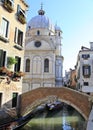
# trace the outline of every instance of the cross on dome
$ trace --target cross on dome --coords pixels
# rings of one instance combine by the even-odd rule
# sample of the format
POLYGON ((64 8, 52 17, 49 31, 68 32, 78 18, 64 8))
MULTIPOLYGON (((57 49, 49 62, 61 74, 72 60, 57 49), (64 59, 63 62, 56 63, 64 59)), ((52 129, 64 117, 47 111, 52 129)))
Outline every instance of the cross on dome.
POLYGON ((43 3, 41 3, 41 11, 43 8, 43 3))
POLYGON ((43 3, 41 3, 41 8, 38 12, 39 15, 44 15, 45 13, 45 11, 43 9, 43 3))

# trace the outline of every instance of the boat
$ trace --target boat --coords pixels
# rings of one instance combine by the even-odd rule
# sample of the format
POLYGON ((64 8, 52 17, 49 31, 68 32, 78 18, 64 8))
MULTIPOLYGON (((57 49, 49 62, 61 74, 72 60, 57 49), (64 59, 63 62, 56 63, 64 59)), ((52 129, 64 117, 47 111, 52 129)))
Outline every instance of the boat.
POLYGON ((14 130, 19 130, 17 129, 21 128, 26 125, 29 121, 30 120, 26 121, 21 124, 17 126, 15 126, 11 129, 14 130))
POLYGON ((62 103, 64 102, 56 101, 52 103, 47 103, 46 106, 47 110, 51 111, 55 110, 62 109, 64 104, 62 103))
POLYGON ((13 126, 12 130, 19 130, 17 129, 21 128, 26 125, 29 121, 30 120, 34 117, 34 114, 30 113, 29 114, 23 117, 19 118, 18 122, 17 120, 18 125, 17 126, 13 126))

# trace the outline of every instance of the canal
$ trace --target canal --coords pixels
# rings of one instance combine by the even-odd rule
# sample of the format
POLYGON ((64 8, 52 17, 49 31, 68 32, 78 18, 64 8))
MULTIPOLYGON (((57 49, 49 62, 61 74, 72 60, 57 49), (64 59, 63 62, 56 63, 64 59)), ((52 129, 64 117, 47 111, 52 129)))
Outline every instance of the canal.
POLYGON ((64 103, 64 105, 55 109, 54 110, 52 106, 47 112, 47 110, 43 110, 41 106, 38 107, 37 110, 38 108, 38 112, 35 117, 36 118, 34 118, 28 122, 29 123, 25 125, 21 130, 85 130, 86 126, 86 124, 84 118, 72 107, 64 103))

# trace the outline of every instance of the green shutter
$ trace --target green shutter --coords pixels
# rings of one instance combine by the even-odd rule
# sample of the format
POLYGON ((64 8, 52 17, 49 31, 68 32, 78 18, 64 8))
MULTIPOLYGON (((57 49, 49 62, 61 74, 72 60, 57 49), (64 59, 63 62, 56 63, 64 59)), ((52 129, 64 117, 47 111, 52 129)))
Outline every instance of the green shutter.
POLYGON ((17 26, 15 29, 14 41, 16 44, 17 42, 17 26))
POLYGON ((3 50, 0 50, 0 67, 4 66, 3 65, 3 54, 4 54, 3 50))

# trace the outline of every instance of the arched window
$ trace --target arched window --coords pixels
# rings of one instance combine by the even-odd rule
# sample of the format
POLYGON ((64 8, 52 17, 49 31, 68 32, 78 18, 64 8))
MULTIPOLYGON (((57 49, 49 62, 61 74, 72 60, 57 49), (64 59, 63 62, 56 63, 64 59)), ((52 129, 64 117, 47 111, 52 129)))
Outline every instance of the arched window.
POLYGON ((60 36, 60 31, 58 35, 60 36))
POLYGON ((37 31, 37 35, 40 35, 40 31, 38 29, 37 31))
POLYGON ((44 62, 44 72, 49 72, 49 59, 45 59, 44 62))
POLYGON ((32 29, 31 28, 31 26, 28 26, 28 30, 32 29))
POLYGON ((49 33, 49 37, 51 35, 50 31, 49 33))
POLYGON ((26 61, 25 72, 30 72, 30 59, 27 59, 26 61))

